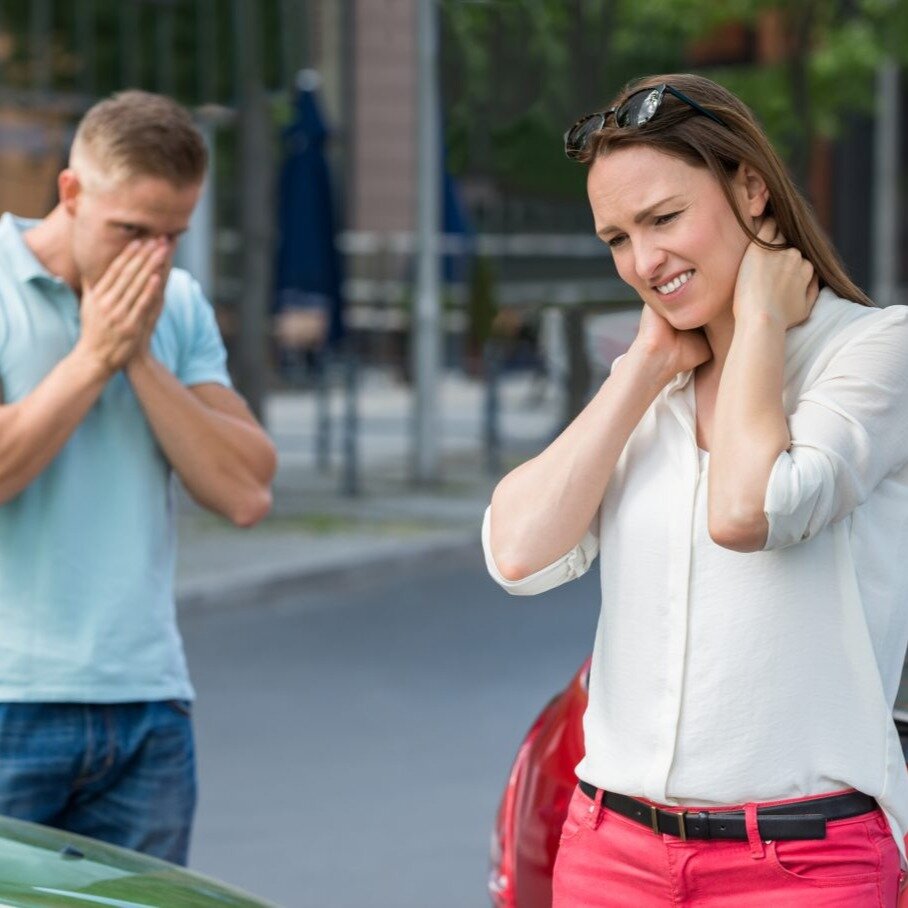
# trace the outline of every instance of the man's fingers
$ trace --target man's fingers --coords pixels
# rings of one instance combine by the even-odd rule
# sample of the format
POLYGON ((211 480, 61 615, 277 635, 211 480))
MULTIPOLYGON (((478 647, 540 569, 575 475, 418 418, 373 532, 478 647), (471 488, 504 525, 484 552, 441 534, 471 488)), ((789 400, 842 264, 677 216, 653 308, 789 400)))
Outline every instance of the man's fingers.
POLYGON ((96 296, 104 295, 116 283, 123 271, 141 250, 142 244, 140 240, 134 240, 127 244, 109 265, 97 282, 92 288, 96 296))
POLYGON ((125 318, 123 324, 126 331, 140 330, 145 321, 152 315, 156 307, 163 307, 162 279, 159 273, 155 272, 148 277, 140 291, 138 296, 125 318))
POLYGON ((139 293, 150 275, 160 264, 159 251, 160 247, 155 244, 149 244, 140 251, 129 264, 125 266, 114 284, 107 292, 112 302, 112 310, 118 314, 122 314, 134 305, 139 293))
POLYGON ((119 311, 133 279, 143 266, 150 252, 146 244, 141 244, 123 264, 118 268, 116 276, 103 288, 96 298, 104 301, 112 313, 119 311))
POLYGON ((115 315, 121 317, 135 305, 152 274, 157 272, 166 257, 166 251, 162 246, 158 245, 153 247, 135 266, 124 271, 116 286, 111 292, 115 298, 114 311, 115 315))

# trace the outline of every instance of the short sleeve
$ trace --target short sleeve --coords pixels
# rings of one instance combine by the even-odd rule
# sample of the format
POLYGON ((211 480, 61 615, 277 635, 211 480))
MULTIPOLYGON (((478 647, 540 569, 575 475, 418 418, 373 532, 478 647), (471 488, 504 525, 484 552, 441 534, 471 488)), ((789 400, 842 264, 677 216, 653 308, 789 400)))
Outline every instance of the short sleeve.
POLYGON ((599 552, 598 511, 581 541, 563 556, 551 564, 520 580, 510 581, 502 576, 491 553, 490 536, 491 506, 485 512, 482 529, 482 541, 487 569, 492 578, 511 595, 533 595, 545 592, 585 574, 599 552))
POLYGON ((195 280, 190 279, 188 304, 184 313, 185 317, 177 377, 186 386, 208 383, 217 383, 228 387, 232 385, 227 368, 227 353, 216 322, 213 308, 195 280))
POLYGON ((898 470, 908 461, 908 308, 894 305, 873 318, 873 323, 837 351, 816 381, 802 393, 789 420, 791 447, 777 458, 770 475, 763 507, 770 528, 764 548, 770 550, 810 539, 827 526, 841 520, 863 503, 886 476, 898 470))

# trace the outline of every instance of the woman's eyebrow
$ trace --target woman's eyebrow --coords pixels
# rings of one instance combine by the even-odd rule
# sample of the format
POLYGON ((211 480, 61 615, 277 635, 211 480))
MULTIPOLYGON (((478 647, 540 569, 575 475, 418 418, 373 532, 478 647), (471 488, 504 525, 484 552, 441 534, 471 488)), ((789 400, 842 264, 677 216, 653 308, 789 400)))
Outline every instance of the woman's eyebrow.
MULTIPOLYGON (((639 224, 661 206, 670 202, 683 198, 678 194, 664 198, 642 210, 634 216, 634 223, 639 224)), ((597 229, 597 235, 601 236, 607 233, 619 230, 620 228, 610 225, 597 229)))

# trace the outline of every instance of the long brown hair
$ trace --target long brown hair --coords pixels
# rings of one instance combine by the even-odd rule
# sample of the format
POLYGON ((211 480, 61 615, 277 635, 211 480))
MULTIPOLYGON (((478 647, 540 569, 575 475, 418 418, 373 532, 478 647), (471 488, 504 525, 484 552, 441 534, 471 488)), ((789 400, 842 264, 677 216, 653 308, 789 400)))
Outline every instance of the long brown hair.
POLYGON ((587 164, 614 148, 641 144, 681 159, 695 167, 707 167, 717 180, 738 222, 750 240, 766 248, 778 248, 759 239, 742 217, 732 191, 732 179, 742 163, 749 165, 765 179, 769 194, 766 213, 775 219, 789 246, 795 247, 813 265, 821 286, 828 286, 841 298, 869 306, 875 305, 848 276, 843 263, 818 223, 815 215, 790 178, 783 163, 748 107, 729 91, 707 78, 691 74, 670 74, 646 77, 628 84, 607 107, 616 109, 634 92, 668 83, 723 120, 725 127, 697 113, 688 105, 666 92, 658 112, 650 121, 639 127, 618 127, 611 118, 590 139, 578 160, 587 164))

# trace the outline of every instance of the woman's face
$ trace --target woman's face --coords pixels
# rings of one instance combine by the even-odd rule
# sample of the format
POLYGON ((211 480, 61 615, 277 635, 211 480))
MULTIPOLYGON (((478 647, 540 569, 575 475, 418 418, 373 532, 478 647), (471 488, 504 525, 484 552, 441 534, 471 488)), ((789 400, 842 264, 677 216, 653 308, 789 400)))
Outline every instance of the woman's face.
MULTIPOLYGON (((598 236, 610 246, 619 276, 676 329, 683 330, 701 327, 730 313, 738 270, 749 240, 738 223, 716 179, 705 167, 700 168, 645 146, 630 146, 611 151, 596 158, 588 173, 588 191, 598 236)), ((765 184, 743 167, 734 179, 734 191, 744 216, 759 217, 765 206, 765 184)))

